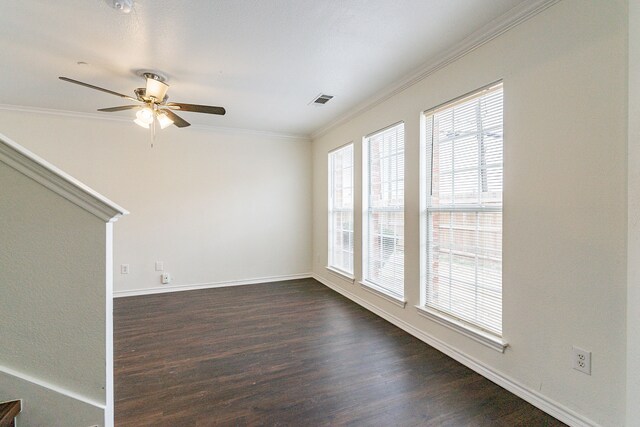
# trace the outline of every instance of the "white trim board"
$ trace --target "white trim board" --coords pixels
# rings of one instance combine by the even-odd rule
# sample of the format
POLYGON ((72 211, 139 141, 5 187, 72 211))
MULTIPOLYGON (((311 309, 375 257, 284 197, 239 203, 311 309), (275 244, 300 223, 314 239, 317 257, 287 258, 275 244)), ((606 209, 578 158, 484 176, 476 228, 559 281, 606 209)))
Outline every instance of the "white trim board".
POLYGON ((535 16, 561 0, 533 0, 521 3, 456 44, 441 53, 414 72, 389 86, 353 108, 344 115, 311 133, 311 139, 314 140, 326 134, 333 129, 351 120, 417 83, 434 73, 527 20, 535 16))
POLYGON ((113 223, 107 223, 105 233, 105 251, 106 255, 105 260, 105 286, 106 290, 105 307, 105 350, 106 355, 105 362, 105 427, 113 427, 114 423, 114 409, 115 399, 114 376, 114 335, 113 320, 114 320, 113 311, 113 223))
POLYGON ((341 288, 332 282, 314 273, 312 278, 349 299, 431 346, 505 389, 568 425, 576 427, 598 427, 595 422, 577 413, 563 405, 550 399, 536 391, 499 372, 458 350, 441 340, 423 331, 350 292, 341 288))
POLYGON ((104 410, 106 409, 106 405, 93 399, 88 397, 48 382, 1 365, 0 366, 0 372, 18 379, 46 389, 50 391, 95 407, 104 410))
POLYGON ((128 214, 128 211, 108 199, 20 145, 4 135, 0 134, 0 161, 66 199, 106 222, 116 221, 120 216, 128 214))
POLYGON ((113 296, 116 298, 145 295, 163 293, 185 291, 203 289, 227 287, 269 283, 276 282, 309 278, 313 277, 311 273, 302 273, 289 275, 265 277, 232 281, 196 284, 178 285, 141 289, 114 291, 113 296))

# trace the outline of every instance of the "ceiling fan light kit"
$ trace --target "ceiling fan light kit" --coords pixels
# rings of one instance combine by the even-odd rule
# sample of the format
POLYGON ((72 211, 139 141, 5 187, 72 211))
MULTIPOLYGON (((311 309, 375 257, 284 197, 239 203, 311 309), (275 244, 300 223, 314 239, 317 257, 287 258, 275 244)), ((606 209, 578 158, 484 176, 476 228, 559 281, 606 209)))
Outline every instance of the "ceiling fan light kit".
POLYGON ((180 128, 190 126, 190 123, 178 116, 173 110, 219 115, 227 114, 223 107, 218 107, 203 105, 168 102, 167 92, 169 85, 165 83, 166 78, 155 72, 141 70, 137 74, 146 79, 145 88, 138 88, 134 90, 135 97, 130 96, 65 77, 59 77, 61 80, 107 93, 129 100, 137 102, 139 104, 97 109, 102 112, 115 112, 133 109, 137 109, 136 117, 133 121, 138 125, 147 129, 151 128, 154 136, 156 121, 162 130, 173 124, 180 128))

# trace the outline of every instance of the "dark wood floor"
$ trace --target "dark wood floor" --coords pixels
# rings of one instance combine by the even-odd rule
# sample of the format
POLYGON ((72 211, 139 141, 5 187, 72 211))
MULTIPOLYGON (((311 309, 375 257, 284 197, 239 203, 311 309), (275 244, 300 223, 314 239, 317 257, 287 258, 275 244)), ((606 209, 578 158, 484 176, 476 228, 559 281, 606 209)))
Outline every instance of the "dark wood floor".
POLYGON ((559 426, 563 424, 410 335, 311 279, 285 282, 115 299, 115 414, 117 426, 291 425, 296 426, 340 425, 367 426, 559 426))

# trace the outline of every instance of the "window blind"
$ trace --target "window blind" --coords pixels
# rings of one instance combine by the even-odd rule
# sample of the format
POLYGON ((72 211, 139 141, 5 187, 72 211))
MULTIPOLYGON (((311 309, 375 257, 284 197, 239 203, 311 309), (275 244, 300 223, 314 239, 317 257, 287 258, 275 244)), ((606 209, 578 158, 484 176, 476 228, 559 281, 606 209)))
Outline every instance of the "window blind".
POLYGON ((404 298, 404 124, 400 123, 371 135, 365 138, 365 148, 367 175, 366 219, 364 226, 364 274, 365 284, 371 284, 400 299, 404 298))
POLYGON ((426 155, 426 173, 427 205, 425 217, 426 263, 425 305, 498 336, 502 336, 502 204, 503 182, 503 89, 500 83, 425 113, 426 155))
POLYGON ((329 266, 349 274, 353 274, 354 233, 353 226, 353 143, 329 153, 329 240, 328 245, 329 249, 328 260, 329 266))

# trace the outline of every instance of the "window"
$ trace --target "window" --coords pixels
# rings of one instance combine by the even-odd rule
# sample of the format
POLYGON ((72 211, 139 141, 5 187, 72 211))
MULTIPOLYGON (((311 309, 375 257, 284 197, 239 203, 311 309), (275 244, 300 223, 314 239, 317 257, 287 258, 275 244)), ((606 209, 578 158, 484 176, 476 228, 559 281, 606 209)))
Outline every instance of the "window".
POLYGON ((423 237, 426 244, 424 296, 424 307, 454 318, 462 325, 471 325, 493 336, 502 337, 502 205, 503 183, 503 94, 501 82, 427 112, 424 114, 426 153, 425 164, 426 211, 423 237))
POLYGON ((329 267, 349 275, 353 275, 353 255, 354 243, 353 220, 353 143, 329 153, 329 248, 328 261, 329 267))
POLYGON ((363 227, 364 284, 400 300, 404 299, 404 124, 400 123, 366 137, 364 141, 365 171, 365 198, 364 203, 365 215, 363 227))

